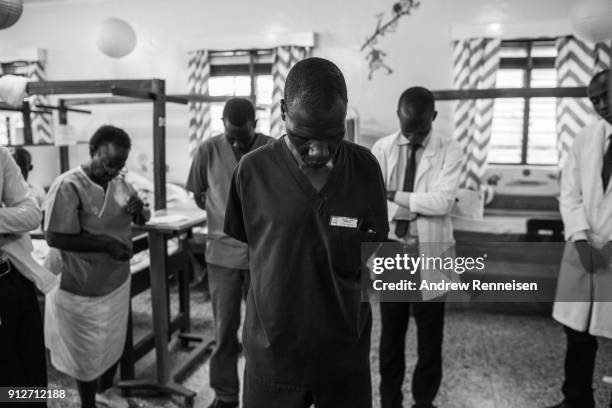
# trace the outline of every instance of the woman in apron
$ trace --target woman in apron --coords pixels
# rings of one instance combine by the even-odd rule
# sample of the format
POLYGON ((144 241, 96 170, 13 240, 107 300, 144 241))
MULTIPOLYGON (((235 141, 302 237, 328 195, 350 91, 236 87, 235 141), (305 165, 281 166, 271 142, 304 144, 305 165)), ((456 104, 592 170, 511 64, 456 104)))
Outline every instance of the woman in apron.
POLYGON ((61 274, 60 287, 47 294, 45 312, 45 341, 51 355, 51 362, 56 369, 76 379, 83 408, 95 407, 96 391, 103 391, 111 387, 117 363, 122 353, 126 335, 130 296, 130 271, 129 260, 132 254, 131 222, 146 223, 150 214, 134 190, 119 174, 124 167, 131 147, 129 136, 121 129, 110 126, 101 126, 90 139, 90 161, 61 175, 50 188, 45 210, 45 237, 51 249, 45 265, 56 274, 61 274))

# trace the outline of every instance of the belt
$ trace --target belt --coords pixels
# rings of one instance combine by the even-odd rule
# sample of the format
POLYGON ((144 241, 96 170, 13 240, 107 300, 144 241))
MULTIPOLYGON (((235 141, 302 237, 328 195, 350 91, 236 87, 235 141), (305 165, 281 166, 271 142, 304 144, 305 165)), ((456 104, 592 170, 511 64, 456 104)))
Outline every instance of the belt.
POLYGON ((1 278, 6 275, 11 271, 11 264, 8 259, 9 258, 0 258, 0 278, 1 278))

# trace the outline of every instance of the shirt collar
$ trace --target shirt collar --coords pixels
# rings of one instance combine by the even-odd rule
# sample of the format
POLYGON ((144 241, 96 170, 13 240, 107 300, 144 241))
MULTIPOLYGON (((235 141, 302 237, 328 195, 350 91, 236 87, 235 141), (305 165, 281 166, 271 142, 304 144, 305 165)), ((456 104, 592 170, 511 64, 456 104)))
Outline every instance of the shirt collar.
POLYGON ((297 150, 289 140, 287 135, 284 135, 283 138, 286 145, 300 168, 304 166, 304 164, 297 150))
MULTIPOLYGON (((305 168, 305 164, 301 158, 301 157, 299 153, 293 144, 292 144, 287 135, 284 135, 283 137, 286 145, 297 163, 299 168, 302 170, 305 168)), ((326 167, 331 168, 333 167, 333 160, 329 159, 331 160, 326 164, 326 167)))
MULTIPOLYGON (((398 136, 396 140, 396 144, 399 146, 406 145, 408 145, 412 143, 405 137, 402 135, 401 130, 398 132, 398 136)), ((431 130, 421 144, 423 148, 425 148, 429 142, 431 138, 433 131, 434 130, 431 130)))

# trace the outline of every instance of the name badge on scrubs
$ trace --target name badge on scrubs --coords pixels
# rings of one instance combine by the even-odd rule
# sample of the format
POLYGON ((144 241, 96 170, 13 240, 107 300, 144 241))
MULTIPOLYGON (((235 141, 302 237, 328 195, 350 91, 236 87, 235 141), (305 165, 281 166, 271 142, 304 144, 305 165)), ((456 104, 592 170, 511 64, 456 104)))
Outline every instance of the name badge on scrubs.
POLYGON ((346 217, 338 216, 331 216, 330 219, 330 226, 357 229, 359 225, 359 219, 355 218, 346 217))

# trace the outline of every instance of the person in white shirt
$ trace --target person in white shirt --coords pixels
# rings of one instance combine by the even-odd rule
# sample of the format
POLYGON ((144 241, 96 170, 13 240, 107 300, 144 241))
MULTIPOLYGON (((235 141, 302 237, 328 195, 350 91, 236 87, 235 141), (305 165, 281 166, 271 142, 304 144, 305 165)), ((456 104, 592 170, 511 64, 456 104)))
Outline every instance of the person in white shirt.
POLYGON ((595 408, 592 383, 598 343, 596 336, 612 338, 612 184, 612 112, 608 96, 610 70, 604 70, 593 77, 587 89, 588 96, 599 118, 576 135, 561 175, 561 187, 560 208, 566 240, 573 244, 566 245, 560 272, 553 317, 565 327, 567 345, 564 369, 565 378, 562 389, 564 400, 550 408, 595 408))
MULTIPOLYGON (((24 268, 22 260, 15 257, 15 246, 29 238, 22 235, 38 227, 41 221, 41 213, 34 201, 17 165, 6 148, 0 146, 0 223, 0 387, 47 387, 47 378, 42 319, 33 282, 37 281, 36 276, 37 270, 24 268)), ((46 406, 46 402, 32 405, 46 406)), ((24 256, 30 256, 25 251, 24 256)), ((49 289, 41 287, 42 291, 49 289)))
MULTIPOLYGON (((423 87, 412 87, 403 92, 399 100, 397 113, 401 130, 377 141, 372 148, 372 152, 379 162, 387 191, 388 211, 390 229, 389 240, 405 243, 408 252, 435 256, 440 243, 454 243, 450 212, 455 201, 464 155, 459 143, 450 137, 445 137, 431 129, 436 116, 434 95, 423 87)), ((405 299, 401 302, 380 302, 382 329, 380 345, 381 408, 401 408, 403 399, 402 388, 405 372, 404 349, 410 313, 414 316, 417 326, 418 348, 418 361, 413 374, 412 391, 416 408, 431 408, 442 379, 442 349, 444 318, 444 296, 433 298, 431 292, 417 295, 418 299, 405 299)), ((428 271, 418 271, 422 279, 428 271)))

